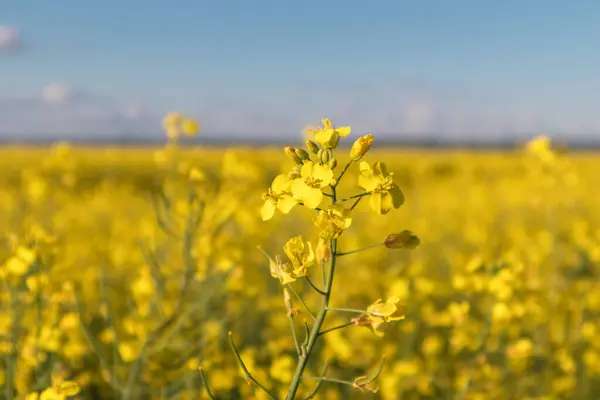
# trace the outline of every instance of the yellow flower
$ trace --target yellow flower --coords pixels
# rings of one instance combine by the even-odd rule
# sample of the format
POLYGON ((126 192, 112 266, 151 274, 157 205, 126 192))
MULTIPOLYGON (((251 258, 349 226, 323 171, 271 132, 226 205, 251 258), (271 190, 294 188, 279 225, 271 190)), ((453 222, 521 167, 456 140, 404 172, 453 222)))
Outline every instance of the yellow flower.
POLYGON ((181 122, 182 118, 181 113, 173 112, 166 115, 163 120, 163 129, 165 130, 166 134, 169 139, 176 139, 179 135, 179 126, 181 122))
POLYGON ((320 236, 324 239, 333 239, 339 237, 343 232, 351 226, 352 220, 350 216, 351 211, 342 205, 339 204, 327 209, 319 211, 318 215, 314 220, 314 225, 320 229, 320 236))
POLYGON ((267 193, 262 194, 265 201, 260 211, 263 221, 271 219, 274 215, 276 209, 285 214, 289 213, 294 206, 298 203, 292 196, 291 192, 289 190, 292 180, 285 174, 280 174, 273 180, 272 184, 267 193))
POLYGON ((400 189, 393 181, 393 174, 388 172, 385 164, 377 161, 372 167, 369 163, 362 161, 359 166, 360 172, 358 181, 358 185, 366 191, 370 193, 370 198, 369 200, 371 208, 377 213, 385 215, 393 208, 399 208, 404 202, 404 196, 400 189))
POLYGON ((355 141, 350 151, 350 157, 353 161, 357 161, 361 159, 370 149, 374 139, 371 134, 368 134, 359 138, 355 141))
POLYGON ((314 264, 315 256, 311 245, 308 241, 305 245, 300 235, 290 239, 284 246, 284 250, 291 263, 283 262, 277 255, 274 259, 260 248, 259 248, 268 259, 271 276, 280 280, 281 285, 285 285, 291 283, 302 277, 306 276, 307 272, 307 268, 314 264))
MULTIPOLYGON (((69 397, 77 395, 81 390, 78 384, 74 382, 69 381, 65 381, 44 390, 39 397, 39 400, 65 400, 69 397)), ((36 397, 30 397, 33 398, 38 398, 36 397)))
POLYGON ((196 136, 198 133, 199 129, 199 125, 197 121, 193 119, 189 118, 185 118, 181 121, 180 125, 181 131, 187 136, 196 136))
POLYGON ((315 254, 309 241, 305 247, 301 234, 288 240, 284 247, 284 251, 289 259, 292 263, 294 275, 301 276, 306 275, 306 268, 314 264, 315 258, 315 254))
POLYGON ((174 112, 166 115, 163 120, 163 128, 166 134, 169 139, 175 139, 179 137, 181 132, 182 133, 187 136, 195 136, 199 130, 199 126, 197 121, 191 118, 183 117, 179 112, 174 112))
POLYGON ((378 336, 384 336, 384 333, 380 329, 384 324, 403 319, 405 318, 405 311, 404 307, 398 305, 400 298, 396 296, 392 296, 384 303, 380 298, 366 309, 367 312, 359 317, 352 320, 356 326, 364 326, 366 327, 378 336))
POLYGON ((322 121, 323 127, 320 127, 319 130, 307 129, 306 132, 314 135, 314 140, 320 144, 323 148, 328 149, 332 149, 336 148, 339 142, 340 137, 344 137, 351 133, 351 128, 348 126, 333 128, 331 121, 327 118, 323 118, 322 121))
POLYGON ((541 161, 547 163, 552 163, 555 159, 555 155, 551 148, 551 141, 549 137, 543 136, 538 136, 530 140, 526 145, 526 151, 530 154, 537 158, 541 161))
POLYGON ((317 208, 320 204, 323 198, 322 188, 327 186, 333 181, 333 172, 328 166, 316 164, 311 161, 306 161, 303 166, 300 173, 301 177, 293 181, 291 188, 293 194, 295 198, 303 202, 306 207, 313 209, 317 208))

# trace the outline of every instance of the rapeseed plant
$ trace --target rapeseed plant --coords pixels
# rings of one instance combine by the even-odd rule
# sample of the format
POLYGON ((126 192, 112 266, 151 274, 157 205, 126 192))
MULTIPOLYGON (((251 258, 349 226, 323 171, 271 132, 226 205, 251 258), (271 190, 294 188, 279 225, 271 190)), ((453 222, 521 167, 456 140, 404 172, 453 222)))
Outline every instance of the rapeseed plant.
MULTIPOLYGON (((380 299, 363 310, 347 308, 331 307, 330 301, 335 279, 335 270, 340 257, 383 245, 389 249, 415 249, 419 244, 419 238, 409 231, 389 235, 379 243, 358 249, 343 252, 338 249, 340 237, 352 224, 352 212, 363 198, 369 196, 369 204, 376 213, 385 214, 400 207, 404 202, 404 196, 383 163, 377 162, 372 166, 366 162, 361 162, 358 184, 364 192, 345 198, 338 197, 339 185, 350 167, 364 157, 371 147, 374 137, 370 134, 357 139, 350 150, 350 160, 336 177, 334 171, 337 165, 336 151, 341 137, 347 136, 351 130, 349 126, 336 128, 329 119, 324 118, 318 131, 309 130, 315 141, 307 141, 307 150, 285 146, 283 151, 295 165, 289 173, 277 176, 263 197, 265 202, 261 210, 263 220, 271 219, 277 209, 287 214, 295 204, 317 211, 312 221, 319 231, 316 257, 312 244, 303 240, 302 236, 296 236, 288 240, 284 247, 288 261, 284 261, 278 256, 272 257, 267 254, 271 276, 279 280, 284 287, 284 301, 291 324, 292 336, 297 354, 297 363, 288 388, 286 400, 295 400, 302 381, 316 380, 316 385, 307 398, 314 398, 325 381, 347 385, 362 391, 367 390, 375 392, 379 389, 372 383, 380 374, 384 361, 373 376, 358 376, 353 382, 327 377, 324 370, 323 376, 306 376, 304 372, 312 356, 317 341, 328 333, 354 325, 366 327, 379 336, 383 336, 383 327, 387 324, 405 318, 404 307, 398 304, 400 299, 394 296, 384 302, 380 299), (310 308, 293 288, 293 283, 302 278, 306 279, 314 291, 322 297, 319 311, 313 314, 310 308), (294 308, 290 292, 294 294, 312 318, 312 327, 307 324, 304 341, 299 341, 294 319, 299 314, 294 308), (346 313, 359 315, 336 327, 323 329, 325 321, 329 313, 346 313), (308 276, 308 269, 318 262, 321 264, 323 285, 320 289, 308 276), (321 205, 326 197, 331 200, 329 205, 321 205)), ((276 399, 276 395, 254 378, 242 359, 230 333, 230 344, 248 383, 255 383, 269 398, 276 399)), ((206 381, 209 397, 214 398, 206 381)))

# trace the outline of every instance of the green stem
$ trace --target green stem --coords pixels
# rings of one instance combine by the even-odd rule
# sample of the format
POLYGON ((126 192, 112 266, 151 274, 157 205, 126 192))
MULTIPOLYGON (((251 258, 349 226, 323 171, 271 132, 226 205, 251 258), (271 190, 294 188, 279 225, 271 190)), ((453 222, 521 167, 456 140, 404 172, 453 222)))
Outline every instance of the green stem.
POLYGON ((369 314, 366 310, 362 310, 349 308, 339 308, 329 307, 328 310, 331 311, 345 312, 363 314, 369 314))
POLYGON ((327 294, 326 293, 320 289, 316 287, 316 285, 312 282, 308 276, 305 276, 306 281, 309 283, 312 288, 320 294, 323 295, 327 294))
POLYGON ((359 249, 353 250, 346 252, 341 252, 334 254, 337 256, 343 256, 352 254, 360 252, 366 250, 381 246, 385 244, 384 242, 380 242, 375 244, 364 247, 359 249))
POLYGON ((204 374, 203 369, 202 367, 199 368, 200 378, 205 388, 209 398, 212 400, 216 400, 215 396, 212 393, 210 389, 206 378, 204 374))
POLYGON ((359 194, 358 194, 345 198, 342 199, 337 202, 337 204, 340 204, 346 201, 348 201, 354 199, 359 199, 365 196, 367 196, 371 194, 371 192, 364 192, 359 194))
POLYGON ((288 284, 287 287, 295 296, 300 302, 304 307, 312 319, 315 320, 315 316, 314 315, 308 306, 303 300, 299 294, 295 291, 291 285, 292 284, 288 284))
POLYGON ((301 378, 304 380, 313 380, 321 382, 329 382, 353 386, 353 382, 331 378, 321 377, 310 376, 306 376, 301 378))
POLYGON ((342 329, 351 325, 354 325, 354 322, 351 321, 344 324, 330 328, 324 330, 320 332, 319 333, 320 336, 324 335, 327 333, 337 330, 342 329))
MULTIPOLYGON (((323 380, 318 380, 317 383, 314 388, 311 392, 304 400, 310 400, 314 398, 319 390, 323 382, 323 380)), ((322 373, 322 378, 326 378, 326 374, 328 369, 328 363, 326 363, 322 373)))
MULTIPOLYGON (((353 162, 353 160, 350 160, 345 166, 344 168, 337 179, 335 185, 332 185, 332 188, 335 188, 339 183, 341 179, 344 175, 350 166, 353 162)), ((335 197, 335 194, 334 195, 335 197)))
POLYGON ((354 210, 355 207, 356 209, 356 207, 364 197, 361 197, 357 198, 353 205, 350 208, 350 210, 354 210))
MULTIPOLYGON (((308 338, 308 342, 300 358, 291 382, 289 388, 286 400, 294 400, 296 396, 302 377, 302 376, 319 335, 319 333, 326 317, 331 294, 336 262, 336 252, 338 239, 331 239, 331 250, 332 254, 330 261, 329 273, 326 282, 325 289, 325 293, 323 297, 321 309, 316 317, 308 338)), ((336 203, 336 193, 335 186, 333 186, 333 193, 332 204, 336 203)))
POLYGON ((255 384, 261 389, 272 399, 276 400, 276 397, 267 389, 259 382, 252 376, 245 365, 233 340, 231 331, 228 334, 229 338, 229 342, 232 349, 244 374, 244 378, 249 382, 253 382, 255 384))

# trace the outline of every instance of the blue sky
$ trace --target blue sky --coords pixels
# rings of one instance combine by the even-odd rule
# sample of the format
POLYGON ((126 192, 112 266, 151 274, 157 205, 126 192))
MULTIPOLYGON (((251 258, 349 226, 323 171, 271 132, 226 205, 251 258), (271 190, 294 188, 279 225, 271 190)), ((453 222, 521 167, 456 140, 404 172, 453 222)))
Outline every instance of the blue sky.
POLYGON ((392 136, 436 134, 455 137, 515 135, 545 132, 567 135, 600 133, 600 2, 595 0, 563 1, 520 0, 494 1, 468 0, 359 1, 193 0, 102 0, 2 0, 0 8, 0 134, 147 134, 158 131, 160 116, 171 109, 182 110, 201 119, 206 135, 298 135, 302 128, 328 115, 336 124, 351 125, 356 133, 371 131, 392 136))

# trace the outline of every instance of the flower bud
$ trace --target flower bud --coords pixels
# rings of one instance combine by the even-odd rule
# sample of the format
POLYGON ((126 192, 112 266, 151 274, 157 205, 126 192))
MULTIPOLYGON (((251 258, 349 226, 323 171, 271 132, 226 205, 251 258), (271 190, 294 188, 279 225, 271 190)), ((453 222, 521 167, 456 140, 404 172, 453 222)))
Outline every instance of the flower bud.
POLYGON ((283 289, 284 301, 285 305, 288 312, 290 312, 292 309, 292 304, 291 297, 287 288, 285 288, 283 289))
POLYGON ((417 248, 420 244, 420 240, 415 234, 407 230, 401 232, 396 234, 389 234, 385 239, 384 243, 387 248, 394 249, 413 249, 417 248))
POLYGON ((307 147, 309 150, 311 152, 316 155, 319 151, 320 149, 318 145, 314 142, 311 140, 307 140, 306 143, 307 147))
POLYGON ((297 164, 301 164, 302 162, 302 160, 298 156, 296 153, 294 148, 290 146, 285 146, 284 149, 285 154, 293 161, 297 164))
POLYGON ((328 150, 320 150, 318 156, 322 164, 326 164, 329 161, 330 157, 330 151, 328 150))
POLYGON ((330 258, 331 254, 331 250, 329 241, 322 238, 320 238, 317 244, 315 251, 315 255, 317 262, 328 262, 330 258))
POLYGON ((369 150, 374 139, 370 133, 365 136, 359 137, 354 143, 350 151, 350 157, 353 161, 357 161, 361 159, 369 150))
POLYGON ((306 160, 310 159, 310 155, 304 149, 298 148, 299 149, 295 149, 295 152, 298 157, 302 160, 306 160))
POLYGON ((330 159, 328 163, 328 167, 332 170, 334 170, 337 166, 337 160, 335 159, 330 159))

